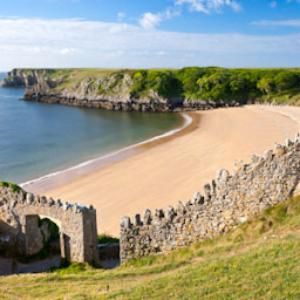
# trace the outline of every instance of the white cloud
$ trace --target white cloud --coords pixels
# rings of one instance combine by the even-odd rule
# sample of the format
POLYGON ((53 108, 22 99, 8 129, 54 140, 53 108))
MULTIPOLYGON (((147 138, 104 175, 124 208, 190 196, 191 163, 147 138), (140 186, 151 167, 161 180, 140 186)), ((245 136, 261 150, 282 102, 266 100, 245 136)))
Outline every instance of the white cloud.
POLYGON ((155 14, 150 12, 145 12, 139 21, 140 26, 141 26, 146 29, 151 29, 155 28, 161 23, 163 19, 161 14, 159 13, 155 14))
POLYGON ((257 21, 250 23, 253 25, 271 27, 300 27, 300 19, 291 19, 287 20, 265 20, 257 21))
POLYGON ((60 20, 10 18, 0 19, 0 70, 6 70, 16 67, 132 67, 136 68, 145 67, 178 67, 188 65, 256 66, 279 66, 300 64, 299 60, 300 46, 300 34, 260 36, 239 34, 235 33, 217 34, 170 32, 155 30, 146 30, 140 27, 121 23, 110 23, 72 19, 60 20))
POLYGON ((145 29, 153 29, 158 27, 162 21, 168 20, 179 15, 180 15, 180 11, 176 10, 173 8, 168 8, 163 12, 159 13, 155 13, 147 12, 143 14, 139 21, 140 26, 145 29))
POLYGON ((156 13, 148 12, 144 13, 139 20, 139 25, 145 29, 154 29, 158 27, 162 22, 166 20, 171 19, 181 14, 181 10, 179 9, 181 6, 188 5, 191 11, 194 11, 203 13, 208 14, 212 12, 221 12, 224 7, 228 7, 237 12, 242 9, 241 5, 235 0, 174 0, 174 6, 166 9, 165 11, 156 13))
POLYGON ((176 0, 175 3, 177 5, 188 5, 191 10, 194 11, 208 14, 212 12, 220 12, 223 8, 228 7, 237 12, 241 10, 241 6, 240 3, 234 0, 176 0))

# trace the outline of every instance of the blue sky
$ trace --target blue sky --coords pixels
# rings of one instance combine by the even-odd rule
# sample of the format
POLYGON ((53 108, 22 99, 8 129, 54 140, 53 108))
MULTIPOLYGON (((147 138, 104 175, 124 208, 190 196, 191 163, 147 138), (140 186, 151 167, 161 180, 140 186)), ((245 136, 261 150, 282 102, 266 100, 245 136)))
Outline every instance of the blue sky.
POLYGON ((16 67, 178 67, 190 65, 216 65, 232 67, 277 67, 300 66, 300 0, 173 0, 153 0, 149 1, 135 0, 10 0, 2 3, 0 7, 0 70, 6 70, 16 67))

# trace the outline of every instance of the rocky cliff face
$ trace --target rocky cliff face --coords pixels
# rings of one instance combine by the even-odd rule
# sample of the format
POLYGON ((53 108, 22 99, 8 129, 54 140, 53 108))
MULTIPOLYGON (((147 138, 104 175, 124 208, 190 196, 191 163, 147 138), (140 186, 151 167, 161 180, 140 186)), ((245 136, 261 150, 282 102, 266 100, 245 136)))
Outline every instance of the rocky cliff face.
POLYGON ((25 79, 21 71, 22 70, 13 69, 15 70, 13 70, 7 74, 7 76, 1 83, 2 86, 7 87, 21 87, 26 85, 27 83, 27 76, 26 79, 25 79))
POLYGON ((27 70, 15 69, 9 73, 7 77, 3 82, 3 87, 25 87, 25 91, 24 100, 48 103, 57 103, 67 105, 111 110, 134 111, 170 111, 174 109, 173 99, 169 100, 165 99, 154 93, 150 94, 143 98, 135 99, 130 95, 130 89, 132 84, 131 77, 126 73, 121 80, 112 75, 102 76, 95 78, 88 76, 79 81, 69 82, 64 76, 58 77, 53 76, 54 70, 27 70))
POLYGON ((47 77, 47 70, 41 70, 21 69, 13 69, 2 82, 2 86, 7 87, 23 87, 28 88, 33 87, 33 86, 42 84, 44 89, 46 87, 44 83, 47 83, 47 87, 52 86, 51 82, 48 82, 47 77))
MULTIPOLYGON (((32 69, 15 69, 9 73, 7 77, 3 82, 3 86, 10 87, 19 87, 24 86, 26 90, 24 100, 48 103, 55 103, 67 105, 110 110, 127 111, 140 111, 165 112, 187 110, 210 109, 226 105, 223 103, 217 103, 209 101, 187 101, 181 97, 163 97, 156 91, 151 89, 141 95, 136 96, 132 91, 135 83, 133 79, 133 75, 128 70, 114 71, 72 70, 32 69)), ((231 104, 226 104, 228 106, 236 106, 235 101, 231 104)))

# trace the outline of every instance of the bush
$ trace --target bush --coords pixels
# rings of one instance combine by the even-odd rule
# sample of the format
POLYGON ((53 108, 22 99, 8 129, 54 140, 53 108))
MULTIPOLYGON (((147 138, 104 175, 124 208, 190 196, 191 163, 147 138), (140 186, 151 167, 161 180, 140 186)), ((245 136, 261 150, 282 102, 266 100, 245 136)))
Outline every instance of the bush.
POLYGON ((285 90, 291 89, 300 84, 300 75, 295 73, 296 72, 281 71, 283 72, 278 73, 275 78, 274 81, 277 91, 281 92, 285 90))
POLYGON ((133 83, 131 90, 131 95, 138 98, 140 97, 149 95, 152 92, 156 92, 160 96, 167 98, 181 96, 182 90, 182 85, 180 81, 175 75, 177 75, 171 71, 147 70, 141 70, 135 72, 132 77, 133 83))
POLYGON ((17 184, 6 182, 0 182, 0 187, 3 186, 1 187, 6 187, 12 189, 13 192, 20 192, 22 190, 21 187, 20 188, 17 184))

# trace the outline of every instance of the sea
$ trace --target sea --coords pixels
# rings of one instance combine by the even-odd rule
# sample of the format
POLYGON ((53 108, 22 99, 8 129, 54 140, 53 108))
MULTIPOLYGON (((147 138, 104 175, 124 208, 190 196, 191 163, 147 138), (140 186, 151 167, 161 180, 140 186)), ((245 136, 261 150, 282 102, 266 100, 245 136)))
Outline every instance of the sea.
MULTIPOLYGON (((55 104, 47 104, 24 101, 22 98, 24 94, 24 88, 8 88, 0 87, 0 181, 7 181, 21 184, 77 165, 97 158, 166 133, 180 126, 182 119, 178 114, 170 113, 117 112, 66 106, 55 104)), ((4 78, 6 74, 1 72, 0 80, 4 78)))

